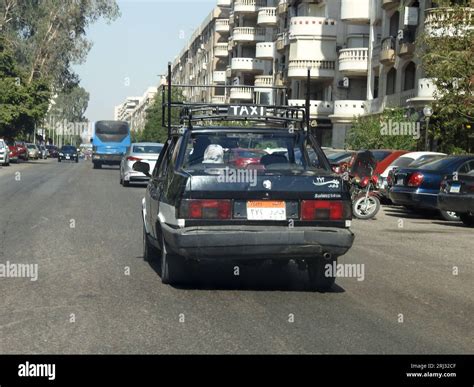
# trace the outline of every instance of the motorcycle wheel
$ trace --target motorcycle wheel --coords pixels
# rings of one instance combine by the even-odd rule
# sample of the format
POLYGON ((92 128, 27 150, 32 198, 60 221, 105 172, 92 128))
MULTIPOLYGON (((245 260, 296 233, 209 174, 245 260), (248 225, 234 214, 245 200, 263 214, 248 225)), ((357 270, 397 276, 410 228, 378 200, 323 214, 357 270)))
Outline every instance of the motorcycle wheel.
POLYGON ((367 199, 365 194, 361 195, 357 196, 353 202, 353 213, 356 218, 365 220, 370 219, 376 216, 380 209, 380 202, 378 198, 370 195, 367 199))

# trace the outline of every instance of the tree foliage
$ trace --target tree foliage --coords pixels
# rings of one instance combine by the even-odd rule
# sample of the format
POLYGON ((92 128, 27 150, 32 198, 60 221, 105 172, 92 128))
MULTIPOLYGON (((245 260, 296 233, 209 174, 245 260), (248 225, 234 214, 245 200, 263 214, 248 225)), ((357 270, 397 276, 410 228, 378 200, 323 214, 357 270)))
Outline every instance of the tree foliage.
POLYGON ((363 116, 359 116, 354 122, 346 137, 346 147, 353 150, 366 149, 388 149, 412 151, 417 149, 419 138, 418 141, 412 133, 404 135, 394 133, 388 134, 384 134, 383 128, 387 126, 391 127, 402 123, 407 124, 411 127, 416 127, 417 123, 412 119, 405 117, 403 108, 402 109, 387 110, 380 115, 363 116))
POLYGON ((473 9, 469 7, 470 1, 459 1, 454 4, 450 1, 443 0, 438 2, 441 7, 431 11, 428 27, 417 41, 417 47, 422 60, 422 66, 427 77, 432 78, 436 87, 433 123, 431 134, 434 139, 438 141, 440 150, 451 152, 461 149, 468 150, 469 136, 474 133, 469 131, 466 123, 474 121, 474 60, 474 14, 473 9))

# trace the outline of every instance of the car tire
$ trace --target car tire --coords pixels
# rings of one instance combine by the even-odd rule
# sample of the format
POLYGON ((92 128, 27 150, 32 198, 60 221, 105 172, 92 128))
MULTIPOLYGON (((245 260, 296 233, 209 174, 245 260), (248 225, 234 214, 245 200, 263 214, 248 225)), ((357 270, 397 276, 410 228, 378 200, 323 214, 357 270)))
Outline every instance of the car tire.
POLYGON ((440 214, 443 219, 447 221, 459 221, 460 219, 460 218, 455 212, 451 212, 442 210, 440 210, 440 214))
POLYGON ((318 257, 317 259, 307 262, 310 287, 312 291, 325 292, 331 290, 331 289, 335 283, 335 276, 326 277, 326 265, 331 264, 329 265, 337 264, 337 258, 326 259, 323 257, 318 257))
POLYGON ((144 261, 148 262, 152 262, 155 261, 158 252, 156 248, 149 242, 144 224, 143 227, 143 255, 144 261))
POLYGON ((465 225, 469 227, 474 227, 474 215, 470 215, 469 213, 464 213, 459 215, 461 220, 464 224, 465 225))
POLYGON ((161 254, 161 279, 163 284, 170 285, 175 284, 183 268, 182 257, 169 253, 169 249, 163 236, 162 235, 161 254))
POLYGON ((129 187, 130 186, 130 182, 128 181, 123 180, 123 186, 125 187, 129 187))
POLYGON ((59 157, 58 160, 59 164, 61 161, 61 159, 59 157))
POLYGON ((78 163, 79 161, 77 158, 75 162, 78 163))
POLYGON ((101 164, 97 162, 93 162, 93 169, 101 169, 101 164))

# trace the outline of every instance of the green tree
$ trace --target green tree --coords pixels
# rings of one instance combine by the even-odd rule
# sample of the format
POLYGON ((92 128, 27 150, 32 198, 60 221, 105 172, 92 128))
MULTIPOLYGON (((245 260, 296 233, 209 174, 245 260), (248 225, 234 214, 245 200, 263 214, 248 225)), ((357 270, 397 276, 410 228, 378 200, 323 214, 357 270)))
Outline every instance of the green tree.
POLYGON ((405 135, 389 133, 384 133, 383 129, 401 123, 414 125, 421 133, 421 128, 417 125, 413 119, 404 117, 404 109, 396 109, 392 110, 387 110, 383 113, 379 115, 363 116, 359 116, 354 122, 346 137, 346 147, 353 150, 366 149, 391 149, 412 151, 417 149, 417 145, 420 139, 416 139, 414 133, 405 135))
POLYGON ((469 136, 474 134, 472 130, 468 129, 466 123, 474 121, 474 100, 473 95, 474 65, 474 13, 469 6, 471 1, 463 0, 454 2, 445 0, 440 0, 438 9, 431 11, 430 19, 426 30, 417 41, 417 48, 422 60, 422 66, 427 77, 432 78, 437 89, 433 106, 434 112, 432 129, 430 134, 439 144, 439 150, 450 153, 469 150, 469 136))

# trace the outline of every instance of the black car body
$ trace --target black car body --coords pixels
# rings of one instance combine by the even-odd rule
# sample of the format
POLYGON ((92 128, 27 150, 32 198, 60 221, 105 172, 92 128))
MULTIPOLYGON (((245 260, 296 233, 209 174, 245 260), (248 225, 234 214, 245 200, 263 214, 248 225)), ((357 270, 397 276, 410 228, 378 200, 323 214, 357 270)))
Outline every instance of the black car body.
MULTIPOLYGON (((461 174, 466 174, 474 169, 474 156, 470 155, 462 156, 451 156, 425 164, 417 168, 404 168, 397 170, 394 174, 394 181, 389 193, 390 198, 395 205, 402 205, 413 208, 433 210, 438 209, 438 197, 442 180, 446 175, 461 174)), ((458 217, 452 212, 448 212, 441 210, 441 214, 445 220, 458 220, 458 217)))
MULTIPOLYGON (((318 289, 326 289, 334 283, 334 278, 325 278, 324 271, 325 264, 334 262, 351 248, 355 236, 349 229, 352 217, 349 187, 341 177, 333 173, 323 152, 313 137, 302 130, 292 131, 285 127, 220 127, 188 125, 172 133, 161 153, 148 185, 143 204, 145 258, 153 259, 152 249, 161 250, 162 279, 164 283, 174 282, 173 266, 182 258, 189 260, 269 260, 287 262, 291 259, 308 264, 311 283, 318 289), (232 170, 229 160, 233 149, 265 149, 269 146, 278 149, 278 153, 264 155, 259 161, 240 170, 232 170), (287 153, 281 151, 285 146, 287 153)), ((134 165, 135 170, 147 172, 147 165, 139 162, 134 165)))
POLYGON ((66 145, 61 148, 58 153, 58 162, 66 161, 70 161, 78 163, 79 161, 79 152, 78 152, 76 147, 66 145))
POLYGON ((474 169, 467 174, 463 174, 446 177, 441 184, 441 188, 438 197, 438 207, 440 210, 454 212, 458 214, 463 222, 465 224, 472 227, 474 226, 474 169))
POLYGON ((59 154, 58 148, 56 146, 52 145, 47 145, 46 147, 48 151, 50 159, 51 158, 57 158, 59 154))

